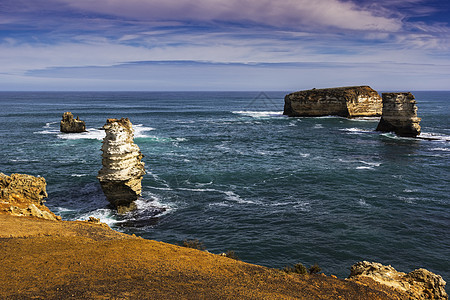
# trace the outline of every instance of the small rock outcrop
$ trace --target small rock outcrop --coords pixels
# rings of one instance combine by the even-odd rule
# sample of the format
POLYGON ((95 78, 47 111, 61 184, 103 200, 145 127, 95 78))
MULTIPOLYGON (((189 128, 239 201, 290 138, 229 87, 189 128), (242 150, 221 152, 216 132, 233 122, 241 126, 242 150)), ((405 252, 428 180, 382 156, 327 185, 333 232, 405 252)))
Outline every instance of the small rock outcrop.
POLYGON ((391 287, 404 293, 408 294, 409 299, 448 299, 448 296, 445 290, 446 283, 440 275, 437 275, 425 269, 417 269, 407 274, 405 273, 396 271, 393 267, 372 262, 362 261, 352 266, 349 278, 356 281, 365 277, 373 279, 377 282, 391 287))
POLYGON ((145 173, 144 162, 141 161, 143 157, 139 148, 133 141, 134 135, 132 124, 127 117, 120 119, 108 119, 106 123, 103 127, 106 133, 101 150, 103 151, 102 158, 102 168, 99 172, 97 177, 99 180, 103 191, 108 201, 116 207, 119 213, 124 213, 136 208, 134 201, 141 195, 141 181, 145 173))
POLYGON ((46 189, 46 182, 44 178, 23 174, 11 174, 11 177, 0 172, 0 211, 17 216, 32 216, 50 220, 60 220, 61 218, 52 213, 44 204, 44 200, 47 196, 46 189))
POLYGON ((78 116, 75 120, 71 112, 65 112, 62 117, 62 119, 60 123, 60 131, 66 133, 77 133, 86 132, 86 129, 85 122, 80 120, 78 116))
POLYGON ((321 89, 314 89, 295 92, 285 96, 284 115, 291 117, 309 117, 326 116, 330 115, 350 118, 355 117, 376 117, 381 115, 382 109, 382 99, 377 92, 368 86, 354 86, 352 87, 344 87, 321 89))
POLYGON ((378 125, 375 131, 390 132, 395 132, 398 136, 415 137, 419 135, 421 129, 419 124, 421 119, 417 117, 417 108, 415 98, 410 92, 403 92, 401 93, 382 93, 382 99, 383 103, 382 116, 378 125))

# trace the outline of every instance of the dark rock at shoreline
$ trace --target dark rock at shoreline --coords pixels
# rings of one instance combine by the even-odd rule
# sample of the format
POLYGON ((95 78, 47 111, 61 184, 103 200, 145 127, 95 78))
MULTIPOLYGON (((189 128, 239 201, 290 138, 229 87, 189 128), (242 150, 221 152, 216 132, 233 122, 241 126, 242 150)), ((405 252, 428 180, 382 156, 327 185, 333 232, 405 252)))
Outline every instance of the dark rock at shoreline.
POLYGON ((75 120, 71 112, 65 112, 62 117, 62 119, 60 123, 60 131, 66 133, 77 133, 86 132, 86 129, 85 122, 80 120, 78 116, 75 120))
POLYGON ((383 105, 382 116, 378 125, 375 131, 388 132, 395 132, 398 136, 411 137, 415 137, 419 135, 421 129, 419 124, 421 119, 417 117, 417 108, 415 98, 410 92, 404 92, 400 93, 382 93, 383 105))
POLYGON ((284 115, 291 117, 307 117, 326 116, 331 115, 351 118, 354 117, 376 117, 381 115, 382 109, 382 100, 378 93, 368 86, 354 86, 352 87, 344 87, 321 89, 314 89, 295 92, 285 96, 284 115))
POLYGON ((119 213, 125 213, 136 208, 135 202, 141 194, 141 184, 142 178, 145 173, 144 162, 141 161, 143 156, 139 148, 133 141, 134 133, 131 123, 127 117, 120 119, 108 119, 106 124, 103 127, 106 133, 102 147, 102 163, 103 167, 99 172, 97 177, 99 180, 103 191, 108 201, 117 209, 119 213))

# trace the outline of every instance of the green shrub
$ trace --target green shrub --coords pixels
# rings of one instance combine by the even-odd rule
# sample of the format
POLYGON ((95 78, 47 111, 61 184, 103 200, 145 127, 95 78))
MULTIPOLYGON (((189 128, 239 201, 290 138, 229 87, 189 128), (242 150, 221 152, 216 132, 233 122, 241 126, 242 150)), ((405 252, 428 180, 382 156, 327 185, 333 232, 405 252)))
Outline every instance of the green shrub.
POLYGON ((183 247, 185 247, 200 250, 204 250, 207 248, 203 245, 204 244, 197 239, 193 239, 195 240, 184 240, 182 244, 183 247))
POLYGON ((308 270, 307 269, 303 264, 299 263, 298 263, 293 266, 287 266, 282 270, 284 271, 287 273, 288 273, 307 274, 308 270))
POLYGON ((317 263, 313 265, 312 265, 308 270, 310 274, 315 274, 319 273, 322 269, 319 267, 317 263))
POLYGON ((238 256, 236 255, 235 251, 231 250, 227 250, 229 251, 225 252, 225 256, 224 254, 225 257, 237 260, 240 260, 238 256))

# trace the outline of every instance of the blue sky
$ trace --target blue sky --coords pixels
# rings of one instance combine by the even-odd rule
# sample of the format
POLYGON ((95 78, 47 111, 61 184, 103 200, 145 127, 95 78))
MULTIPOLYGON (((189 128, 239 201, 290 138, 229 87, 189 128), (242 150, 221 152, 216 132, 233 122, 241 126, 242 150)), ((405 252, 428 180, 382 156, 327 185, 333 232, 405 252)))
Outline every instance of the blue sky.
POLYGON ((313 88, 354 85, 369 85, 378 90, 404 91, 411 90, 450 90, 450 0, 345 0, 194 0, 0 0, 0 90, 112 90, 184 91, 191 90, 217 90, 290 91, 313 88))

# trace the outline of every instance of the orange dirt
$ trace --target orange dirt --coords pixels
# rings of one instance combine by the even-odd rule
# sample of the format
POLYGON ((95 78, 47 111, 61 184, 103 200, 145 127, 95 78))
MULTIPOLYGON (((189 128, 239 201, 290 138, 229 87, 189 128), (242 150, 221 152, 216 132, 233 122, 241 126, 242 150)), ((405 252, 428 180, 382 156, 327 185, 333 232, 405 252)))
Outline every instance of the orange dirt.
POLYGON ((16 217, 0 213, 0 299, 191 299, 403 299, 402 295, 385 286, 370 281, 359 284, 351 281, 320 275, 304 275, 288 274, 282 271, 246 263, 206 252, 140 238, 116 232, 102 225, 85 222, 51 221, 28 217, 16 217))

